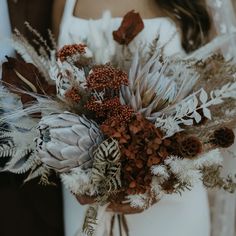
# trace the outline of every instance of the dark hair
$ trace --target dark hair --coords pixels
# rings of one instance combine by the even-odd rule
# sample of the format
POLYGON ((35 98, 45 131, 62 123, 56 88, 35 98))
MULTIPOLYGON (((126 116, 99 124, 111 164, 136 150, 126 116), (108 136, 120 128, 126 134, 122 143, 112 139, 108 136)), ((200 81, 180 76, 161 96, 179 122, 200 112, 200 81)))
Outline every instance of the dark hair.
POLYGON ((205 0, 156 0, 156 1, 160 8, 164 10, 166 14, 170 17, 177 23, 181 30, 182 41, 182 45, 186 52, 190 52, 196 49, 200 46, 204 44, 209 40, 209 36, 211 28, 211 21, 209 13, 208 13, 205 0))

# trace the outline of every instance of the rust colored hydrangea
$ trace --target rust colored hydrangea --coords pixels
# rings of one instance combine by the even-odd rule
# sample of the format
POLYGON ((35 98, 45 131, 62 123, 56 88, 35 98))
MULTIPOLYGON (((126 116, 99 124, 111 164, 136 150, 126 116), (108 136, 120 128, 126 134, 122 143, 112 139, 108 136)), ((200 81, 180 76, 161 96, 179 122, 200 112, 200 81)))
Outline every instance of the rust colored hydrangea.
POLYGON ((73 44, 71 45, 66 45, 61 48, 57 53, 57 58, 59 58, 62 62, 68 59, 68 58, 74 56, 72 55, 81 54, 85 54, 86 50, 85 52, 86 45, 82 44, 73 44))
POLYGON ((153 124, 144 118, 139 114, 132 117, 129 123, 120 124, 120 122, 114 120, 110 125, 102 124, 101 129, 106 136, 112 137, 118 140, 121 149, 122 157, 121 161, 122 163, 122 180, 123 186, 127 194, 134 194, 143 193, 149 190, 152 178, 150 167, 153 165, 161 164, 168 155, 167 147, 171 144, 169 140, 163 140, 163 135, 160 129, 156 128, 153 124))
POLYGON ((118 90, 120 89, 121 85, 128 85, 128 76, 126 73, 119 69, 117 69, 113 67, 109 64, 104 64, 106 65, 95 66, 92 70, 92 71, 87 78, 87 85, 89 89, 92 89, 97 91, 101 91, 105 89, 109 89, 118 90))

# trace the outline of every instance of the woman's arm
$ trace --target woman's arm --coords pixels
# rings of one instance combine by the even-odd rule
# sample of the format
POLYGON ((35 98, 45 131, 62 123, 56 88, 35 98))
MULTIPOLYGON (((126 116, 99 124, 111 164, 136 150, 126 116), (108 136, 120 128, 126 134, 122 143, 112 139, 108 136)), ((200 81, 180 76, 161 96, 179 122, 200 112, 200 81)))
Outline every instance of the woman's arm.
POLYGON ((59 33, 60 25, 64 9, 66 0, 56 0, 55 2, 54 0, 52 15, 52 26, 53 32, 57 40, 59 33))

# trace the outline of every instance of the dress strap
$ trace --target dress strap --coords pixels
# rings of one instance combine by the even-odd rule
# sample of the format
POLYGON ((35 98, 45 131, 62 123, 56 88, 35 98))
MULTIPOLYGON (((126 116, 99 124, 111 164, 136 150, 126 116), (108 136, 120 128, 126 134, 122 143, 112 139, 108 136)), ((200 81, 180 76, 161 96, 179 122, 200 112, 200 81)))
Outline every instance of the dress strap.
POLYGON ((65 19, 67 19, 71 17, 73 17, 73 13, 75 5, 77 0, 66 0, 65 6, 64 9, 64 13, 63 15, 65 19))
MULTIPOLYGON (((75 4, 77 0, 66 0, 64 8, 63 14, 60 25, 60 37, 58 38, 62 38, 66 36, 63 36, 65 32, 64 32, 68 27, 69 26, 70 26, 72 18, 73 18, 73 13, 75 4)), ((68 33, 69 32, 65 33, 68 34, 68 33)))

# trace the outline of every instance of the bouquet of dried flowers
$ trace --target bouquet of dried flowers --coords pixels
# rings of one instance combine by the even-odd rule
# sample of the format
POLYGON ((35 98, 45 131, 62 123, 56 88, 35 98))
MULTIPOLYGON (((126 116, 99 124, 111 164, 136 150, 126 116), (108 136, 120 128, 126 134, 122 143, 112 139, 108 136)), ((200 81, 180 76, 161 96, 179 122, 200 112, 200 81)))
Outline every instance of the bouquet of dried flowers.
POLYGON ((234 176, 221 177, 222 159, 219 149, 231 146, 234 142, 234 134, 232 130, 236 124, 236 65, 217 54, 212 54, 201 59, 192 57, 182 58, 174 56, 165 58, 162 48, 158 46, 158 39, 153 41, 148 53, 143 54, 138 50, 133 54, 129 52, 129 43, 144 27, 141 19, 136 13, 130 12, 125 17, 119 29, 113 33, 113 41, 122 45, 109 58, 109 62, 104 64, 96 62, 96 51, 92 51, 92 45, 82 43, 67 45, 58 50, 53 43, 51 48, 28 24, 29 29, 34 33, 40 46, 37 52, 17 30, 13 36, 13 44, 25 61, 9 58, 3 65, 1 96, 1 105, 5 112, 1 117, 0 144, 0 157, 7 162, 3 170, 15 173, 28 173, 27 181, 40 175, 40 183, 49 184, 51 173, 58 173, 66 187, 77 196, 86 196, 94 199, 87 212, 82 230, 85 235, 94 235, 99 208, 109 203, 120 204, 125 203, 136 209, 146 209, 159 200, 165 194, 181 193, 192 188, 196 182, 202 181, 205 186, 211 188, 222 188, 230 192, 234 191, 236 187, 234 176))

